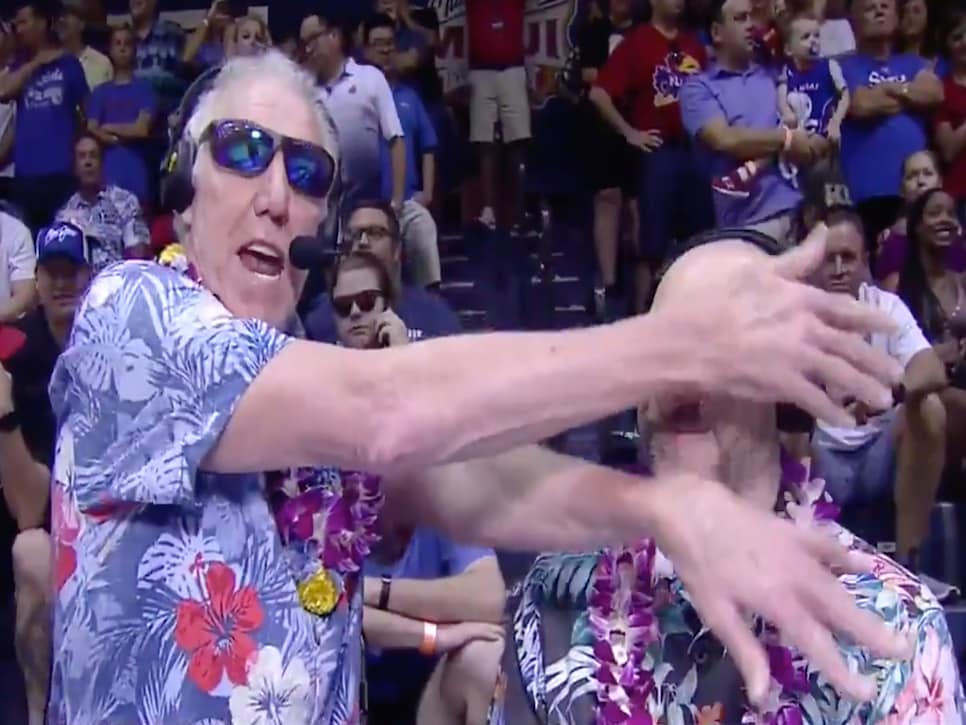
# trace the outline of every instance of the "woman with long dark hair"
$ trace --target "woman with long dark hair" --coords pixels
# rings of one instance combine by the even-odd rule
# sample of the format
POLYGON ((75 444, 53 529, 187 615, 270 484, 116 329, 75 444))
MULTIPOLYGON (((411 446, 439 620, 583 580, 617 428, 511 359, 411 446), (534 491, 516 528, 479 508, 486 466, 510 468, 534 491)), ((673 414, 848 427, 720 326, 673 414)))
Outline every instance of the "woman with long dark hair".
POLYGON ((937 29, 939 24, 933 16, 928 0, 900 0, 898 6, 899 14, 898 47, 902 52, 916 54, 935 64, 939 56, 939 46, 937 29))
POLYGON ((947 459, 958 461, 965 455, 966 427, 966 280, 962 274, 951 269, 947 263, 947 249, 961 234, 961 225, 956 215, 954 199, 942 189, 929 189, 910 205, 907 221, 908 244, 899 282, 898 293, 909 308, 920 327, 946 366, 951 385, 941 396, 947 411, 947 459))

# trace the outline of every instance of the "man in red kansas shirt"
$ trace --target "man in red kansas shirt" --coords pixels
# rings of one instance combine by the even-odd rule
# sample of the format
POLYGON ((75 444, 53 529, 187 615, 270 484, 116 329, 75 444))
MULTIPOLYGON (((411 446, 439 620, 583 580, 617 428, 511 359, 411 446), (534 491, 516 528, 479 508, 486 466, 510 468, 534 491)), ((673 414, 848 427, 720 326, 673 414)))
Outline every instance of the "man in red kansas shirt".
MULTIPOLYGON (((480 145, 481 175, 483 201, 480 222, 491 229, 496 227, 497 187, 499 172, 499 156, 496 144, 496 125, 499 120, 502 131, 501 137, 509 154, 508 165, 512 175, 510 190, 514 199, 520 198, 520 180, 518 172, 522 161, 523 143, 531 137, 530 112, 525 65, 524 30, 525 0, 466 0, 466 18, 469 59, 469 82, 471 89, 470 114, 470 142, 480 145)), ((518 222, 521 209, 514 209, 514 222, 518 222)))
POLYGON ((652 20, 628 33, 600 71, 589 96, 602 115, 626 140, 628 144, 642 151, 638 202, 641 234, 638 243, 635 307, 640 312, 649 296, 653 271, 662 263, 671 244, 712 226, 714 218, 709 182, 696 161, 681 121, 678 94, 687 76, 699 72, 706 63, 706 52, 700 40, 681 26, 685 0, 652 0, 652 20), (627 108, 627 118, 617 109, 627 108))

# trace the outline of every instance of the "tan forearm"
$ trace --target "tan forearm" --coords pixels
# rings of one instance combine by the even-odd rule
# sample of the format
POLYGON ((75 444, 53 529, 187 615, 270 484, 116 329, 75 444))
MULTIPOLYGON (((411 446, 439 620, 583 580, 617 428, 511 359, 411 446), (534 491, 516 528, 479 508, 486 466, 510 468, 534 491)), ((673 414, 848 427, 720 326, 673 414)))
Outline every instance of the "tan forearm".
POLYGON ((14 321, 35 307, 36 301, 36 289, 33 280, 14 282, 11 298, 0 306, 0 323, 6 324, 14 321))
POLYGON ((836 104, 835 110, 830 118, 829 125, 835 124, 840 129, 848 114, 851 101, 851 96, 848 89, 843 89, 836 104))
MULTIPOLYGON (((502 622, 505 599, 505 586, 495 557, 486 557, 487 560, 480 560, 464 573, 454 576, 429 579, 394 578, 391 583, 389 600, 387 606, 388 611, 417 620, 444 623, 471 621, 498 623, 502 622)), ((377 604, 381 588, 381 581, 367 581, 365 589, 366 603, 371 606, 377 604)))
POLYGON ((783 119, 787 116, 794 116, 795 114, 788 101, 788 88, 787 83, 782 82, 777 85, 778 107, 780 113, 783 119))
POLYGON ((384 649, 418 649, 423 640, 423 622, 365 605, 363 613, 363 631, 367 645, 384 649))
POLYGON ((785 128, 765 129, 753 129, 733 127, 729 127, 718 130, 713 133, 701 132, 701 139, 714 150, 727 155, 739 161, 754 160, 775 155, 784 148, 786 137, 786 132, 785 128))
POLYGON ((529 443, 633 406, 657 393, 703 383, 716 365, 711 350, 680 332, 680 321, 663 312, 604 326, 563 332, 512 333, 454 336, 376 351, 361 351, 302 341, 292 342, 261 372, 240 401, 224 434, 204 465, 214 471, 239 472, 325 464, 392 474, 423 469, 434 464, 470 459, 529 443))
POLYGON ((26 446, 19 429, 8 433, 0 432, 0 479, 6 504, 21 530, 37 527, 42 524, 49 501, 50 471, 46 466, 34 460, 26 446))
POLYGON ((392 201, 402 201, 405 193, 406 169, 406 150, 404 141, 402 137, 397 137, 392 140, 390 144, 390 157, 392 177, 392 201))
POLYGON ((0 168, 4 167, 12 161, 15 135, 15 123, 10 123, 0 138, 0 168))
POLYGON ((433 153, 425 153, 422 157, 422 189, 428 196, 432 197, 435 187, 435 157, 433 153))
POLYGON ((916 111, 932 111, 943 103, 944 93, 942 82, 932 73, 919 74, 911 83, 906 84, 903 91, 898 95, 898 99, 902 105, 916 111))
POLYGON ((123 124, 105 124, 100 127, 102 131, 108 134, 112 134, 122 139, 129 140, 138 140, 148 138, 150 134, 150 123, 140 119, 134 122, 123 124))
POLYGON ((390 480, 386 487, 401 486, 409 501, 420 502, 411 512, 423 523, 434 527, 458 541, 514 550, 589 551, 603 546, 627 542, 653 532, 655 519, 650 508, 654 482, 529 445, 486 459, 438 467, 400 481, 390 480))
POLYGON ((857 88, 852 95, 848 113, 851 118, 862 120, 883 116, 894 115, 902 110, 901 103, 881 86, 873 88, 857 88))
POLYGON ((198 26, 186 40, 182 51, 181 62, 185 64, 190 64, 194 62, 196 56, 209 34, 210 23, 207 19, 198 26))
POLYGON ((903 377, 903 384, 908 398, 921 398, 929 394, 943 390, 948 384, 945 368, 941 361, 934 351, 930 348, 917 353, 910 361, 907 366, 903 377))
POLYGON ((944 162, 951 163, 961 153, 966 149, 966 123, 962 123, 958 128, 954 129, 951 124, 947 122, 939 123, 936 133, 936 143, 944 162))
POLYGON ((590 90, 588 97, 597 109, 606 122, 616 131, 624 136, 628 135, 633 129, 616 108, 609 94, 602 88, 598 86, 593 86, 590 90))

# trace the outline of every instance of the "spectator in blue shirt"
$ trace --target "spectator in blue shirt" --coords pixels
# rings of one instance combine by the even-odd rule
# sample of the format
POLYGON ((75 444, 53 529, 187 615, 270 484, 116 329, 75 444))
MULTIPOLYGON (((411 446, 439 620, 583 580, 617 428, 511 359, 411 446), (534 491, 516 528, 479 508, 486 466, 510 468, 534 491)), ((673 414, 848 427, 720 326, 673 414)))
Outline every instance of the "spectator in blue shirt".
MULTIPOLYGON (((383 539, 365 563, 363 629, 367 644, 367 673, 370 707, 374 719, 385 712, 393 722, 405 722, 412 713, 413 700, 419 699, 416 723, 466 722, 485 723, 503 650, 502 621, 506 587, 493 549, 459 545, 434 530, 425 528, 408 529, 387 515, 383 525, 383 539)), ((393 511, 405 510, 405 505, 391 507, 393 511)))
POLYGON ((27 215, 31 226, 37 228, 49 222, 56 210, 72 191, 71 171, 73 156, 72 144, 79 126, 79 111, 88 93, 88 86, 79 60, 59 47, 52 30, 51 17, 40 3, 35 0, 27 2, 18 2, 14 24, 17 39, 28 60, 12 65, 11 71, 0 77, 0 101, 17 100, 14 138, 14 154, 17 200, 27 215))
MULTIPOLYGON (((397 294, 393 309, 408 329, 410 341, 457 334, 462 331, 458 316, 438 294, 417 286, 400 284, 401 272, 401 240, 398 220, 389 203, 379 199, 358 201, 345 224, 345 245, 350 248, 368 250, 380 259, 392 276, 397 294)), ((309 308, 304 317, 304 325, 310 340, 334 343, 338 339, 332 302, 329 294, 322 294, 309 308)))
POLYGON ((897 53, 894 48, 897 25, 896 0, 855 0, 852 9, 857 51, 840 59, 840 63, 851 97, 849 117, 843 127, 841 163, 853 199, 863 220, 870 250, 881 232, 895 222, 902 203, 896 192, 900 187, 903 160, 926 147, 928 142, 926 124, 930 113, 943 101, 943 88, 930 63, 918 55, 897 53))
POLYGON ((706 70, 688 77, 680 91, 679 100, 684 127, 693 139, 711 177, 719 177, 731 170, 736 164, 763 157, 781 155, 782 160, 762 172, 750 193, 740 196, 715 193, 715 209, 718 225, 751 228, 789 246, 795 243, 794 215, 801 200, 794 163, 807 162, 815 156, 821 138, 802 129, 789 130, 779 126, 777 89, 774 76, 769 70, 755 63, 750 0, 714 0, 710 13, 715 62, 706 70))
POLYGON ((112 30, 109 43, 110 57, 114 67, 114 79, 96 88, 89 99, 87 107, 88 128, 104 145, 103 173, 106 183, 120 187, 134 194, 143 205, 149 199, 149 176, 142 143, 150 137, 152 126, 158 110, 157 98, 150 83, 143 79, 134 77, 136 35, 130 27, 120 26, 112 30))
MULTIPOLYGON (((419 286, 430 287, 438 285, 441 279, 437 226, 429 210, 435 183, 437 137, 431 120, 418 94, 410 85, 400 82, 396 29, 389 15, 377 14, 370 17, 363 26, 366 59, 381 69, 389 82, 403 133, 405 148, 405 177, 404 200, 399 212, 399 218, 405 263, 409 281, 419 286)), ((381 157, 383 198, 391 199, 392 194, 392 168, 389 145, 383 142, 381 157)))
POLYGON ((176 108, 187 86, 182 67, 182 55, 185 43, 185 32, 178 24, 158 17, 157 0, 130 0, 129 6, 133 27, 137 37, 136 67, 135 75, 151 83, 159 100, 162 112, 166 114, 176 108))

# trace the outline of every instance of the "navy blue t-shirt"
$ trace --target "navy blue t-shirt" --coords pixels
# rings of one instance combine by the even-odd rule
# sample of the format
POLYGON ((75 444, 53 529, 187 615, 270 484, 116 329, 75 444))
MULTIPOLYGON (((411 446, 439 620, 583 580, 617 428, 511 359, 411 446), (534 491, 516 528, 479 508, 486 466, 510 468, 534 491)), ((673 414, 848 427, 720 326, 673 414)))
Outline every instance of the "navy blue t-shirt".
POLYGON ((17 177, 30 177, 71 173, 73 166, 73 146, 79 125, 79 113, 89 92, 83 68, 75 56, 66 53, 57 59, 38 68, 26 83, 17 101, 14 149, 15 173, 17 177))
MULTIPOLYGON (((853 201, 857 203, 872 198, 899 195, 902 164, 909 155, 927 148, 926 118, 903 110, 897 114, 869 120, 847 120, 843 126, 841 164, 853 201)), ((927 67, 927 61, 914 54, 895 54, 884 62, 859 53, 852 53, 839 59, 845 81, 851 93, 862 87, 874 87, 880 83, 889 82, 904 83, 913 81, 918 73, 927 67)))
MULTIPOLYGON (((111 81, 98 86, 92 93, 87 104, 87 117, 101 125, 134 123, 143 112, 148 112, 153 119, 158 111, 158 101, 151 83, 144 79, 137 78, 125 83, 111 81)), ((104 174, 106 182, 131 192, 143 202, 148 198, 148 168, 144 158, 137 145, 126 141, 118 144, 107 146, 104 155, 104 174)))
POLYGON ((825 134, 839 98, 839 91, 833 79, 828 58, 821 58, 805 70, 800 70, 791 62, 785 63, 782 73, 787 80, 788 102, 798 117, 799 127, 811 133, 825 134))
MULTIPOLYGON (((398 301, 393 309, 407 327, 411 341, 458 334, 462 332, 459 318, 442 297, 434 293, 419 287, 405 286, 398 301)), ((334 344, 338 340, 333 309, 329 295, 323 293, 304 316, 303 324, 310 340, 334 344)))

